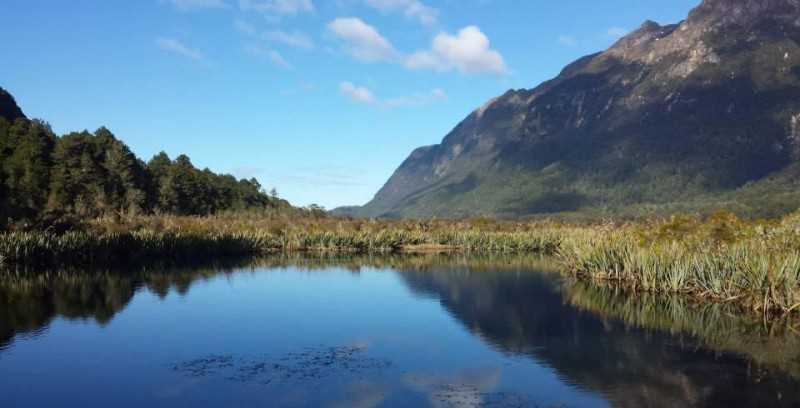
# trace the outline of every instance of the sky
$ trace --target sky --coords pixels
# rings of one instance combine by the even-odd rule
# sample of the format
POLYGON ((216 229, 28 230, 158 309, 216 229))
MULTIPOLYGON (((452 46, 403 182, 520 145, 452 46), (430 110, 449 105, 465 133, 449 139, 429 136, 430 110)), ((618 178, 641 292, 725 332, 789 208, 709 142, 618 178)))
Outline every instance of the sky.
POLYGON ((173 157, 186 153, 197 167, 257 180, 296 205, 320 204, 328 208, 367 203, 414 148, 437 143, 473 110, 509 89, 531 88, 558 74, 562 67, 582 56, 602 50, 649 18, 663 24, 681 21, 700 0, 643 1, 639 0, 156 0, 3 0, 0 6, 0 86, 10 91, 28 116, 47 120, 58 134, 106 126, 144 161, 163 150, 173 157))

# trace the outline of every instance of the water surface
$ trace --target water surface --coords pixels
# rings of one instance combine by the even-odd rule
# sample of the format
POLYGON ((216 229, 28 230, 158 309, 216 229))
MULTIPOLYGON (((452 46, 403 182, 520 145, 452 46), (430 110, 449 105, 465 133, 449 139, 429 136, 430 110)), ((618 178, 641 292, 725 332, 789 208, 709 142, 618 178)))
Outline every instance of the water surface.
POLYGON ((250 265, 92 273, 52 273, 45 276, 4 276, 0 282, 0 394, 5 407, 265 406, 272 407, 487 407, 799 406, 800 345, 792 321, 764 322, 718 306, 695 306, 678 299, 631 298, 613 290, 565 282, 543 262, 526 258, 468 258, 446 254, 396 258, 277 258, 250 265))

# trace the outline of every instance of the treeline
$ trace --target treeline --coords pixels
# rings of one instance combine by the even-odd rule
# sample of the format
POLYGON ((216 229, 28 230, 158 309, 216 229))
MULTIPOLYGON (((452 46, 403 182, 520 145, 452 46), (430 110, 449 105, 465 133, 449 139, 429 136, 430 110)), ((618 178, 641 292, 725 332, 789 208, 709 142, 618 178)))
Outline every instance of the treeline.
POLYGON ((201 170, 195 167, 187 156, 182 155, 173 160, 162 152, 146 163, 136 157, 126 145, 104 127, 93 133, 77 132, 58 137, 46 122, 18 118, 12 121, 0 116, 0 228, 16 223, 28 223, 68 216, 87 218, 111 214, 128 215, 163 213, 182 215, 207 215, 227 210, 290 207, 288 203, 264 192, 256 179, 238 180, 233 176, 216 174, 207 169, 201 170))

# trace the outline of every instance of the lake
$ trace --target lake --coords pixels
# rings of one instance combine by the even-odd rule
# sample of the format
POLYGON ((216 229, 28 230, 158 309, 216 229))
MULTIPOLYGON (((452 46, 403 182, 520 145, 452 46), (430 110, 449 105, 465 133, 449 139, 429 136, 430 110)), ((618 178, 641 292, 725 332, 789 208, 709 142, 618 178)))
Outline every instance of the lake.
POLYGON ((474 257, 440 254, 386 257, 296 256, 179 268, 154 268, 129 271, 51 272, 44 274, 7 274, 0 282, 0 391, 3 407, 429 407, 553 407, 800 406, 800 342, 794 320, 762 320, 719 305, 696 305, 678 298, 630 297, 613 288, 602 288, 563 280, 548 260, 531 257, 474 257))

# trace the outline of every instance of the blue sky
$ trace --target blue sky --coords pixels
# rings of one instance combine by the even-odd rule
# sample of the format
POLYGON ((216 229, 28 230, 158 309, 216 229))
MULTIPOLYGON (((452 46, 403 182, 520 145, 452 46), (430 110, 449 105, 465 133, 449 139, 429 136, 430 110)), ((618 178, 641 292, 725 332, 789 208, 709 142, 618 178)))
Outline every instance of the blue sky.
POLYGON ((653 2, 637 0, 576 1, 508 0, 2 0, 0 30, 0 86, 7 88, 29 116, 47 119, 58 133, 107 126, 145 160, 162 150, 173 156, 188 153, 196 166, 246 177, 255 177, 297 205, 320 204, 328 208, 367 202, 415 147, 438 143, 455 125, 485 101, 512 88, 530 88, 551 77, 575 58, 606 48, 622 34, 639 26, 647 18, 666 24, 683 19, 700 0, 653 2))

